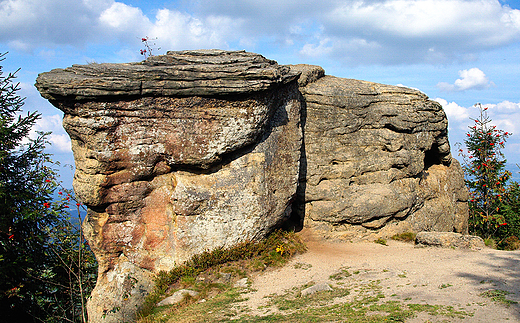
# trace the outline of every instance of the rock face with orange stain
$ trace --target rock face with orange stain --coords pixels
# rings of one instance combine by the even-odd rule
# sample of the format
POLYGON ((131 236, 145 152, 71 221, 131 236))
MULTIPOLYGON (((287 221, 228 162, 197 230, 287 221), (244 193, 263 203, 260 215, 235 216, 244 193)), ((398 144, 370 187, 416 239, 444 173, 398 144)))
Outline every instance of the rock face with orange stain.
POLYGON ((89 321, 117 322, 130 321, 151 287, 154 274, 162 270, 169 270, 193 255, 220 247, 230 247, 240 242, 262 238, 274 228, 288 218, 297 187, 302 133, 300 122, 301 98, 296 80, 299 74, 257 54, 211 50, 174 52, 132 64, 93 64, 52 71, 38 76, 37 87, 44 96, 65 113, 63 124, 71 138, 76 164, 74 189, 79 199, 88 206, 88 215, 83 224, 87 238, 99 263, 99 275, 96 287, 88 304, 89 321))

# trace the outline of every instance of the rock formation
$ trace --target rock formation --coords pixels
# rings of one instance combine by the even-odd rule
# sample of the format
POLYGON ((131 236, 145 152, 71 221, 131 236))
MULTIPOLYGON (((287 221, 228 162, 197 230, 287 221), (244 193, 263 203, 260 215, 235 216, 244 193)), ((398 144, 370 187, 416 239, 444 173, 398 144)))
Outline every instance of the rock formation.
POLYGON ((347 239, 391 234, 398 231, 467 231, 467 195, 460 166, 450 155, 447 133, 447 119, 439 104, 429 100, 423 93, 411 89, 327 76, 320 67, 304 65, 283 66, 254 53, 211 50, 174 52, 150 58, 141 63, 77 65, 40 74, 35 85, 43 96, 65 113, 63 124, 71 139, 76 165, 74 189, 79 199, 88 206, 88 215, 83 225, 89 242, 99 262, 98 282, 88 305, 90 322, 117 322, 131 319, 151 287, 154 273, 171 268, 195 254, 253 239, 260 239, 289 218, 321 230, 327 235, 347 239))
POLYGON ((167 270, 195 254, 221 247, 229 247, 239 242, 262 238, 289 216, 297 187, 301 144, 300 109, 301 97, 297 89, 297 74, 259 55, 241 52, 201 51, 172 52, 137 64, 93 64, 52 71, 39 76, 36 85, 42 94, 65 113, 63 124, 71 138, 76 164, 74 188, 78 198, 88 206, 88 215, 83 225, 89 242, 99 263, 98 283, 88 304, 90 322, 120 322, 131 317, 152 285, 153 274, 161 270, 167 270))
POLYGON ((411 89, 325 75, 321 66, 297 65, 291 69, 302 73, 299 82, 301 92, 305 98, 304 123, 304 146, 305 152, 300 175, 299 206, 300 217, 305 218, 306 225, 336 232, 333 236, 347 239, 364 238, 373 233, 388 235, 405 231, 450 231, 465 232, 467 228, 467 191, 464 185, 462 169, 456 160, 452 159, 447 134, 447 118, 439 103, 429 100, 422 92, 411 89), (385 226, 384 230, 374 232, 374 230, 385 226))

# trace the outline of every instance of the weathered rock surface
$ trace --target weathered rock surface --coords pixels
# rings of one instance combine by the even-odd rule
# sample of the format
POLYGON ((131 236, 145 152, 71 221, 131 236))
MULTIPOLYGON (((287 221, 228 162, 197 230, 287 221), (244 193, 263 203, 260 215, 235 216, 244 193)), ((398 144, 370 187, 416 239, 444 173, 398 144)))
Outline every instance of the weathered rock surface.
POLYGON ((464 235, 459 233, 451 232, 420 232, 416 234, 415 244, 421 246, 431 246, 449 248, 455 248, 468 249, 479 250, 485 247, 483 239, 477 236, 468 235, 464 235))
POLYGON ((467 203, 468 197, 468 191, 464 183, 464 175, 459 163, 453 159, 450 166, 440 165, 433 165, 424 170, 419 192, 424 200, 422 207, 412 214, 405 221, 411 225, 413 232, 428 231, 444 231, 448 232, 453 231, 461 233, 467 233, 468 227, 468 207, 467 203))
POLYGON ((117 96, 127 97, 132 96, 220 96, 259 92, 268 89, 274 85, 289 82, 295 79, 297 75, 291 74, 288 67, 280 66, 274 61, 257 54, 240 51, 206 50, 188 50, 190 51, 169 52, 165 55, 149 57, 146 61, 136 63, 118 64, 99 64, 77 65, 64 69, 55 69, 38 77, 36 85, 44 98, 51 100, 100 100, 117 96))
POLYGON ((338 229, 342 225, 364 227, 370 232, 396 220, 403 223, 400 227, 416 231, 425 230, 443 230, 463 232, 467 229, 467 191, 464 186, 462 170, 458 162, 452 159, 447 134, 447 119, 441 106, 417 90, 356 80, 325 76, 321 67, 295 64, 291 69, 303 73, 298 84, 305 99, 304 125, 304 157, 300 174, 299 211, 308 225, 338 229))
POLYGON ((135 310, 151 287, 153 274, 171 268, 195 254, 221 247, 229 247, 239 242, 261 238, 289 216, 297 187, 302 133, 300 125, 301 96, 297 89, 296 74, 259 55, 240 52, 191 51, 187 52, 169 52, 166 56, 152 58, 142 64, 107 64, 80 66, 39 75, 36 85, 44 96, 65 113, 63 125, 71 137, 76 164, 74 188, 79 199, 88 206, 88 215, 84 223, 86 236, 99 262, 98 282, 88 305, 90 322, 101 321, 103 314, 109 313, 103 322, 118 322, 135 314, 135 310), (146 87, 141 79, 154 80, 160 78, 146 87), (135 92, 141 88, 152 88, 152 91, 135 92), (124 295, 132 295, 126 301, 124 295))
POLYGON ((447 133, 447 119, 440 105, 417 90, 325 75, 322 67, 306 65, 282 66, 257 54, 214 50, 167 52, 140 63, 78 65, 41 74, 35 83, 42 95, 65 113, 63 124, 71 138, 76 165, 73 188, 80 200, 88 206, 88 215, 83 224, 86 236, 99 262, 98 281, 88 305, 90 322, 118 322, 132 319, 152 285, 154 275, 161 270, 168 270, 198 253, 263 237, 291 216, 301 222, 343 239, 366 238, 374 234, 388 236, 406 231, 467 231, 467 194, 460 165, 451 157, 447 133))

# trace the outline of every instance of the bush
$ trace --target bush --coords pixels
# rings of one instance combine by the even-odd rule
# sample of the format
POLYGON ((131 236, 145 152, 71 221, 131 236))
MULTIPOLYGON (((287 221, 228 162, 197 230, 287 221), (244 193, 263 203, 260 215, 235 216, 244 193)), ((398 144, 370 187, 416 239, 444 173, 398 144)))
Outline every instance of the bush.
POLYGON ((500 247, 505 250, 516 250, 520 249, 520 240, 518 237, 514 236, 511 236, 502 241, 500 247))
POLYGON ((294 232, 277 229, 270 234, 264 240, 244 242, 229 248, 218 248, 212 251, 207 251, 194 256, 184 263, 177 266, 168 272, 162 271, 157 275, 154 288, 145 301, 140 311, 140 315, 145 316, 149 315, 152 311, 154 307, 164 296, 168 288, 184 277, 194 277, 211 268, 215 268, 226 263, 243 260, 251 260, 255 267, 259 269, 263 269, 269 266, 279 266, 284 264, 294 255, 306 251, 306 247, 299 237, 294 232))

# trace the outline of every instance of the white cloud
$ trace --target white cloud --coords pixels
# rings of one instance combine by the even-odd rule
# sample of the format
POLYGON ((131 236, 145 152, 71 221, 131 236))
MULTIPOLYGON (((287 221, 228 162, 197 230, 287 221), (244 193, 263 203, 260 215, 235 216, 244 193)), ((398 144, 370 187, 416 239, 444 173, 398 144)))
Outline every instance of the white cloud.
POLYGON ((497 104, 486 104, 482 106, 488 107, 489 116, 492 120, 492 123, 502 130, 515 134, 520 138, 520 126, 517 121, 520 120, 520 103, 515 103, 507 101, 504 101, 497 104))
POLYGON ((515 113, 520 111, 520 103, 516 103, 508 101, 504 101, 497 104, 488 104, 484 105, 493 111, 499 111, 503 113, 515 113))
POLYGON ((228 17, 211 15, 206 17, 198 17, 181 11, 166 9, 158 9, 153 21, 143 14, 141 10, 116 1, 112 6, 101 13, 98 20, 107 33, 111 33, 119 39, 124 39, 128 44, 147 36, 156 40, 153 46, 156 50, 160 47, 163 51, 172 50, 207 48, 228 48, 227 40, 233 38, 236 31, 240 29, 240 20, 233 20, 228 17))
POLYGON ((463 91, 473 89, 485 89, 495 84, 491 82, 481 70, 477 68, 472 68, 468 70, 463 70, 459 71, 459 75, 461 78, 456 80, 453 85, 445 82, 441 82, 437 84, 437 87, 443 91, 449 91, 447 92, 458 91, 463 91))
POLYGON ((46 139, 51 143, 51 147, 48 147, 51 152, 71 152, 71 142, 69 136, 65 132, 62 126, 62 119, 61 115, 55 114, 57 115, 43 116, 37 121, 30 133, 29 137, 33 139, 37 138, 37 131, 44 132, 52 132, 46 139))
MULTIPOLYGON (((492 124, 505 131, 514 133, 520 130, 520 127, 515 120, 520 120, 520 103, 515 103, 508 101, 504 101, 497 104, 482 104, 483 107, 488 108, 486 112, 492 121, 492 124)), ((436 98, 433 100, 440 103, 444 110, 451 124, 464 126, 460 129, 465 129, 471 123, 471 119, 475 119, 479 117, 478 110, 475 106, 469 107, 464 107, 459 105, 455 102, 448 102, 447 100, 440 98, 436 98)))
POLYGON ((143 15, 142 11, 138 8, 133 7, 119 2, 114 2, 110 7, 105 10, 100 14, 99 19, 100 23, 107 28, 116 31, 121 31, 125 32, 132 29, 136 26, 145 26, 151 23, 150 22, 149 19, 143 15))
POLYGON ((71 152, 71 142, 69 136, 66 134, 50 134, 48 138, 52 145, 52 148, 54 148, 60 152, 71 152))
POLYGON ((28 51, 32 48, 31 44, 20 40, 12 40, 14 41, 9 41, 8 44, 9 47, 14 49, 17 50, 24 52, 28 51))
POLYGON ((329 20, 331 24, 349 27, 362 27, 372 31, 377 31, 386 36, 394 35, 398 37, 414 39, 435 39, 441 37, 451 38, 463 36, 470 36, 469 41, 476 41, 475 36, 479 35, 480 41, 489 44, 497 44, 519 36, 520 20, 520 14, 518 10, 514 10, 500 5, 499 1, 489 0, 470 1, 452 0, 423 0, 413 1, 389 0, 387 1, 358 1, 348 2, 335 8, 331 13, 329 20))
MULTIPOLYGON (((482 104, 483 107, 487 107, 486 113, 491 120, 490 125, 493 125, 502 130, 513 134, 507 141, 504 152, 508 161, 515 163, 520 162, 518 146, 520 148, 520 125, 515 121, 520 119, 520 103, 515 103, 508 101, 504 101, 497 104, 482 104)), ((447 115, 449 123, 449 135, 452 148, 452 153, 455 157, 458 155, 456 143, 463 143, 466 138, 465 134, 468 130, 468 127, 474 124, 473 120, 479 118, 479 111, 475 106, 469 107, 463 107, 454 102, 449 102, 441 97, 433 99, 441 104, 447 115)))
POLYGON ((78 46, 96 42, 105 44, 118 42, 121 47, 129 46, 134 47, 140 38, 145 36, 158 37, 158 44, 166 50, 177 49, 228 47, 232 44, 254 47, 260 43, 283 47, 301 55, 331 57, 348 64, 375 64, 434 63, 474 59, 479 52, 503 46, 520 40, 520 11, 501 4, 498 0, 420 0, 414 1, 392 0, 339 1, 335 0, 321 0, 318 6, 314 0, 291 1, 287 0, 268 0, 261 2, 254 0, 201 0, 189 4, 189 11, 173 9, 172 5, 167 9, 158 7, 155 16, 146 16, 139 7, 126 4, 121 0, 0 0, 0 41, 20 50, 30 50, 40 46, 51 47, 64 44, 78 46))
POLYGON ((229 17, 215 16, 211 16, 200 19, 188 14, 177 11, 165 9, 161 9, 157 13, 155 22, 145 34, 157 38, 163 48, 180 50, 181 49, 211 48, 220 47, 226 48, 228 36, 236 32, 239 28, 240 21, 232 21, 229 17))
POLYGON ((436 101, 441 104, 449 120, 454 120, 459 122, 462 121, 468 122, 470 114, 469 113, 469 109, 464 107, 459 106, 457 103, 453 102, 448 103, 448 101, 444 99, 440 98, 435 98, 434 101, 436 101))
POLYGON ((315 45, 316 44, 305 44, 299 53, 304 56, 311 57, 320 57, 329 54, 333 49, 330 39, 325 38, 319 41, 319 44, 315 45))
POLYGON ((520 11, 501 4, 498 0, 420 0, 414 1, 392 0, 339 1, 333 0, 323 0, 317 5, 308 1, 268 1, 260 5, 257 0, 200 0, 197 9, 201 14, 217 14, 244 20, 242 29, 237 30, 238 37, 245 35, 268 36, 276 38, 294 38, 284 43, 297 45, 299 53, 314 55, 323 49, 323 41, 329 41, 331 45, 323 54, 353 65, 358 64, 442 63, 472 59, 481 51, 506 45, 520 40, 520 11), (301 26, 304 21, 307 27, 299 31, 298 35, 291 33, 297 26, 301 26))
POLYGON ((124 3, 120 1, 108 0, 0 0, 0 43, 5 42, 12 48, 17 50, 30 51, 41 46, 50 48, 60 45, 69 45, 82 46, 92 43, 100 43, 104 44, 120 42, 120 46, 134 46, 142 37, 149 36, 153 38, 157 37, 166 49, 180 49, 217 47, 226 46, 227 39, 235 38, 240 20, 218 15, 196 16, 176 10, 162 9, 158 10, 155 17, 147 17, 141 9, 124 3))
POLYGON ((103 36, 95 22, 100 13, 108 7, 114 0, 98 0, 94 1, 80 0, 1 0, 0 6, 0 42, 7 42, 16 49, 30 50, 41 45, 49 46, 66 44, 71 45, 83 44, 103 36), (91 6, 95 2, 96 6, 91 6))

